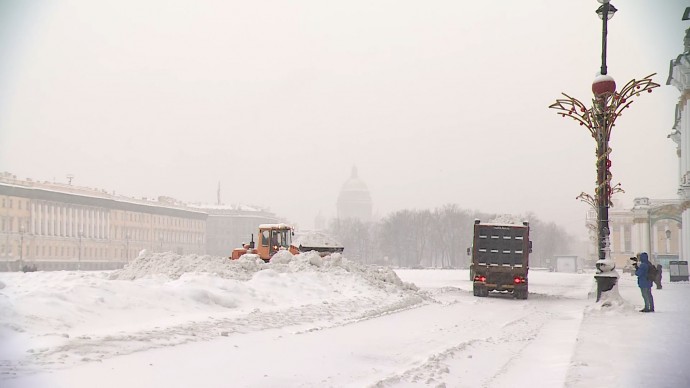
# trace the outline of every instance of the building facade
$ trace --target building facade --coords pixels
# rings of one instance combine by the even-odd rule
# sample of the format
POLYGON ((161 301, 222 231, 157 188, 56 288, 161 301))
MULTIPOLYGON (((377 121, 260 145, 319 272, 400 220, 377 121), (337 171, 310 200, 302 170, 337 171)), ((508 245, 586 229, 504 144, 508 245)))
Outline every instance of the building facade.
POLYGON ((4 172, 0 177, 0 271, 16 270, 29 263, 43 270, 66 269, 111 269, 120 267, 137 256, 143 248, 154 252, 171 251, 179 254, 204 253, 205 249, 207 213, 184 207, 162 196, 158 201, 136 199, 112 195, 102 191, 64 184, 18 180, 15 176, 4 172))
POLYGON ((667 267, 670 260, 679 260, 682 248, 682 233, 679 206, 680 201, 675 199, 665 200, 642 197, 634 199, 633 208, 610 211, 611 245, 611 257, 615 260, 617 268, 622 268, 630 264, 629 258, 634 256, 641 252, 648 252, 654 261, 667 267))
POLYGON ((680 256, 682 260, 690 260, 690 28, 687 28, 684 40, 684 51, 676 59, 671 60, 669 77, 667 83, 677 88, 680 93, 680 97, 675 110, 674 126, 669 137, 677 144, 677 154, 679 159, 678 182, 679 209, 681 213, 681 240, 687 242, 682 248, 680 256))
POLYGON ((252 238, 256 241, 259 225, 284 222, 273 213, 266 210, 254 207, 243 206, 215 205, 199 205, 198 209, 208 214, 206 230, 207 236, 207 242, 206 249, 208 254, 216 256, 230 256, 233 249, 241 247, 243 243, 249 243, 252 238))
POLYGON ((0 271, 15 271, 26 265, 34 265, 41 270, 78 269, 110 269, 119 268, 136 257, 144 249, 151 252, 172 252, 178 254, 206 254, 229 257, 233 249, 250 240, 257 233, 259 224, 285 222, 269 211, 255 207, 216 205, 190 205, 165 196, 154 199, 138 199, 110 194, 105 191, 65 184, 18 179, 9 173, 0 173, 0 271))

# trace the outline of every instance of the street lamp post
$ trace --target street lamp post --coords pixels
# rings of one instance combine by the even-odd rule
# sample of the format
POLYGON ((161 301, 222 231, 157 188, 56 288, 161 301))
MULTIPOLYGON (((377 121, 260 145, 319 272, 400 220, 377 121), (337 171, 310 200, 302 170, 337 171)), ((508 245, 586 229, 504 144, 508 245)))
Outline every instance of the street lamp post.
POLYGON ((610 2, 609 0, 597 0, 602 4, 596 11, 596 12, 602 20, 602 62, 600 72, 603 76, 607 74, 606 58, 607 50, 607 23, 613 16, 617 10, 610 2))
POLYGON ((586 107, 581 101, 564 93, 565 98, 559 99, 549 107, 557 110, 559 115, 571 118, 587 128, 596 142, 596 160, 597 182, 594 196, 584 193, 577 197, 593 206, 597 211, 597 243, 598 259, 596 263, 597 271, 595 278, 597 282, 597 301, 601 299, 601 294, 612 289, 617 281, 618 274, 614 271, 615 263, 610 257, 608 208, 612 206, 611 197, 613 193, 622 191, 619 184, 611 186, 612 175, 610 171, 611 166, 609 141, 611 132, 616 120, 633 101, 633 97, 639 96, 644 91, 650 92, 660 85, 652 81, 652 74, 640 80, 632 79, 617 93, 614 79, 607 74, 606 60, 608 21, 618 10, 607 0, 597 0, 602 4, 596 11, 602 21, 602 61, 599 75, 595 79, 591 87, 594 95, 591 108, 586 107))
POLYGON ((597 144, 596 152, 597 160, 597 185, 595 197, 597 206, 598 266, 600 267, 605 265, 602 261, 607 259, 607 255, 609 248, 609 237, 610 233, 608 212, 611 192, 610 185, 611 174, 609 170, 611 163, 609 158, 610 148, 608 144, 610 135, 609 118, 607 114, 607 99, 615 93, 615 82, 612 77, 607 76, 607 65, 606 65, 608 22, 613 16, 617 10, 608 0, 598 0, 602 5, 595 11, 602 20, 602 47, 600 75, 591 86, 595 96, 594 103, 596 107, 595 117, 596 135, 595 139, 597 144))

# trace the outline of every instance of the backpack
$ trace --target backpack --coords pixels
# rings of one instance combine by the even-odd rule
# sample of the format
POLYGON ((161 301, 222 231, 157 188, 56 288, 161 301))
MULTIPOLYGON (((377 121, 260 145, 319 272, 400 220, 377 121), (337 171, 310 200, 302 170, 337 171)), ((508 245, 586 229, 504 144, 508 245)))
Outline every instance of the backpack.
POLYGON ((646 279, 653 282, 657 280, 658 271, 657 267, 650 262, 648 266, 647 276, 646 279))

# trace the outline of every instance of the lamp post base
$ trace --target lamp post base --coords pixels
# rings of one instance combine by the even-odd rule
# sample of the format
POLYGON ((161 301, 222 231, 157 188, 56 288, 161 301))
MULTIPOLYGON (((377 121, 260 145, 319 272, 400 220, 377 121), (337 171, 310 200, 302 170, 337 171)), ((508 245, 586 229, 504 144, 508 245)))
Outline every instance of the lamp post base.
POLYGON ((607 292, 612 290, 617 283, 618 277, 618 273, 615 271, 608 271, 595 274, 595 279, 597 287, 596 296, 596 302, 600 302, 603 293, 607 292))

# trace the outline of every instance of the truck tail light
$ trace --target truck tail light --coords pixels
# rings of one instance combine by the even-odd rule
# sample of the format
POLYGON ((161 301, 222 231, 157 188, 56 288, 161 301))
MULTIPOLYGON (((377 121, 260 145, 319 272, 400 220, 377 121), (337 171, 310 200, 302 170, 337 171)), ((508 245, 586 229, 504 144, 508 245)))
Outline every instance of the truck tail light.
POLYGON ((486 280, 486 277, 482 275, 477 275, 474 277, 474 281, 483 282, 487 281, 486 280))
POLYGON ((514 279, 514 283, 517 284, 526 283, 526 279, 523 277, 515 277, 514 279))

